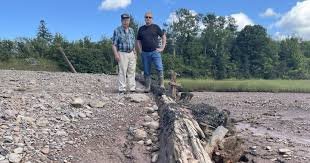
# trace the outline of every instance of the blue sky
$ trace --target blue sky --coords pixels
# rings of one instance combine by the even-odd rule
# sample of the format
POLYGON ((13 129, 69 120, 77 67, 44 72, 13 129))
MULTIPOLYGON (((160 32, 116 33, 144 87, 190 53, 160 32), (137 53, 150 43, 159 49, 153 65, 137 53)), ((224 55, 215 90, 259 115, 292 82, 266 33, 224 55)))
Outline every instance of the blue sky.
POLYGON ((233 15, 236 19, 241 28, 247 24, 260 24, 267 28, 269 35, 275 38, 283 38, 287 35, 291 34, 295 34, 305 39, 310 39, 310 0, 299 1, 297 0, 270 0, 268 1, 258 0, 181 0, 87 0, 5 0, 0 2, 0 18, 1 22, 0 27, 0 39, 13 39, 17 37, 34 37, 40 20, 44 19, 52 33, 58 32, 62 34, 69 40, 75 40, 89 35, 94 41, 98 40, 103 36, 110 37, 115 27, 120 26, 120 14, 126 12, 131 14, 143 25, 143 16, 146 11, 151 10, 154 15, 154 22, 160 25, 167 21, 170 15, 176 10, 180 8, 186 8, 194 11, 198 13, 214 13, 217 15, 226 16, 233 15))

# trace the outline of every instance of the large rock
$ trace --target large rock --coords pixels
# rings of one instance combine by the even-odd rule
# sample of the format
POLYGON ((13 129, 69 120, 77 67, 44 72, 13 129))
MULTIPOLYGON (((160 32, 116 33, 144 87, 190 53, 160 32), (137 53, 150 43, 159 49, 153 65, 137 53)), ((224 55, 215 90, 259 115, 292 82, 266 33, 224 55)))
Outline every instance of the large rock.
MULTIPOLYGON (((14 141, 12 136, 4 136, 3 138, 3 142, 6 143, 12 143, 14 141)), ((1 149, 0 151, 1 153, 1 149)))
POLYGON ((150 114, 155 112, 154 108, 152 107, 145 107, 145 108, 147 111, 147 113, 151 113, 150 114))
POLYGON ((48 154, 50 150, 49 151, 49 147, 45 147, 41 149, 41 152, 44 154, 48 154))
POLYGON ((146 122, 150 122, 153 121, 152 117, 151 117, 147 115, 144 117, 144 121, 146 122))
POLYGON ((78 113, 79 117, 84 118, 88 117, 87 116, 85 113, 81 112, 78 113))
POLYGON ((136 141, 141 140, 147 137, 147 134, 144 130, 140 129, 136 129, 138 130, 134 130, 134 132, 133 132, 135 140, 138 140, 136 141))
POLYGON ((153 154, 151 162, 154 163, 156 163, 158 159, 158 155, 159 157, 158 153, 154 153, 156 154, 153 154))
POLYGON ((280 149, 279 150, 279 154, 284 155, 290 155, 292 152, 290 149, 282 148, 280 149))
POLYGON ((90 106, 93 108, 103 108, 106 104, 106 102, 98 101, 92 101, 89 103, 89 107, 90 106))
POLYGON ((0 148, 0 155, 5 156, 9 153, 8 150, 4 149, 1 145, 0 148))
POLYGON ((0 161, 1 161, 5 160, 5 156, 1 155, 0 156, 0 161))
POLYGON ((9 161, 12 163, 18 163, 22 160, 22 156, 18 154, 14 153, 11 153, 9 156, 9 161))
POLYGON ((128 97, 129 101, 139 103, 145 102, 149 102, 150 101, 150 97, 144 94, 130 94, 128 97))
POLYGON ((19 154, 23 153, 24 149, 21 147, 17 147, 19 148, 14 149, 14 153, 19 154))
POLYGON ((15 110, 5 110, 4 113, 3 118, 6 119, 13 119, 17 117, 15 116, 19 113, 15 110))
POLYGON ((0 163, 9 163, 9 161, 7 160, 0 160, 0 163))
POLYGON ((159 123, 160 122, 154 121, 153 121, 149 123, 148 127, 151 129, 158 130, 160 126, 159 123))
POLYGON ((82 98, 78 97, 79 98, 74 98, 72 103, 71 101, 71 105, 74 107, 78 107, 77 108, 83 107, 84 101, 82 98))

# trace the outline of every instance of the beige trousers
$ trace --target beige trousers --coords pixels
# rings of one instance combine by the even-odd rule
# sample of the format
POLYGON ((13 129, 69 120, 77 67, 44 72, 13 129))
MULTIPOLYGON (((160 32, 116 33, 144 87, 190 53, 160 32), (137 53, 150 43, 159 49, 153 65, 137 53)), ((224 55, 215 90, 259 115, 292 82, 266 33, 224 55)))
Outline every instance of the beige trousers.
POLYGON ((120 56, 120 60, 118 64, 119 68, 118 81, 118 87, 119 91, 126 91, 127 85, 128 82, 128 87, 130 91, 134 91, 136 86, 135 78, 136 62, 136 55, 132 52, 128 53, 124 52, 119 52, 120 56))

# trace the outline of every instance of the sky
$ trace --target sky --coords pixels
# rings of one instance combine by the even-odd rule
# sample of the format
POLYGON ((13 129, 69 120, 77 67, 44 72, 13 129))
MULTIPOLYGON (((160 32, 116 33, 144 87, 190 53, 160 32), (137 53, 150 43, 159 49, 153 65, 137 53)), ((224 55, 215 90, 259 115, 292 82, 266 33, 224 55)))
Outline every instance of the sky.
POLYGON ((14 39, 20 37, 35 37, 40 20, 45 20, 48 28, 53 34, 60 33, 68 40, 76 40, 88 36, 94 41, 98 41, 103 37, 111 37, 114 29, 120 25, 120 15, 123 13, 130 13, 142 26, 144 23, 144 13, 152 10, 155 23, 161 26, 165 23, 174 21, 174 11, 180 8, 185 8, 190 10, 194 13, 203 13, 201 14, 213 13, 219 16, 231 16, 235 18, 238 26, 239 31, 246 25, 260 24, 266 28, 269 35, 275 39, 282 39, 292 35, 298 36, 306 40, 310 40, 310 0, 270 0, 266 1, 260 0, 86 0, 4 0, 0 2, 0 39, 14 39))

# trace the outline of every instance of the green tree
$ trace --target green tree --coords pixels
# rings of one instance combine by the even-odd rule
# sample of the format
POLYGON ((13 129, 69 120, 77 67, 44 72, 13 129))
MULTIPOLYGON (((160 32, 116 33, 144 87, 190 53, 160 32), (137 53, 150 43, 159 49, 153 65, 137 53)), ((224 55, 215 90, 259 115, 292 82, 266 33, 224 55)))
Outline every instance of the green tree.
POLYGON ((280 44, 280 48, 279 57, 280 63, 279 70, 281 73, 283 78, 305 78, 305 72, 304 57, 301 50, 300 45, 300 40, 297 38, 287 38, 289 39, 282 40, 280 44))
POLYGON ((34 57, 34 58, 39 56, 39 54, 36 49, 33 43, 34 41, 34 39, 31 39, 23 37, 21 38, 19 38, 15 40, 16 48, 18 54, 17 57, 23 58, 34 57))
POLYGON ((0 39, 0 59, 1 61, 5 61, 12 57, 14 46, 14 42, 10 40, 3 40, 1 41, 0 39))
MULTIPOLYGON (((164 24, 167 36, 167 47, 165 52, 171 54, 174 59, 181 59, 183 64, 187 66, 179 65, 176 67, 184 67, 183 72, 178 72, 184 76, 199 77, 200 73, 200 69, 198 69, 199 65, 198 66, 197 62, 201 61, 198 59, 203 51, 203 47, 199 36, 200 30, 201 19, 201 15, 192 11, 187 9, 181 8, 175 12, 175 19, 168 24, 164 24)), ((178 60, 177 64, 178 63, 182 64, 178 60)))
POLYGON ((41 20, 39 25, 36 39, 35 39, 32 41, 33 45, 38 53, 40 57, 50 57, 48 52, 51 50, 49 49, 53 39, 52 35, 49 31, 44 20, 41 20))
POLYGON ((234 23, 234 19, 232 18, 218 17, 213 14, 208 14, 203 17, 202 21, 205 28, 202 33, 202 40, 204 48, 204 52, 203 53, 207 61, 205 67, 211 72, 211 76, 217 79, 221 79, 232 76, 232 70, 233 66, 230 61, 231 55, 230 53, 231 49, 231 44, 235 37, 236 29, 234 23), (229 24, 226 26, 224 25, 229 24))
POLYGON ((304 56, 308 58, 310 58, 310 41, 303 41, 301 44, 301 50, 304 56))
POLYGON ((199 21, 200 19, 199 14, 194 13, 191 11, 187 9, 181 8, 175 12, 176 20, 172 22, 169 26, 167 30, 168 35, 174 42, 174 47, 173 47, 176 52, 177 55, 182 55, 185 64, 191 64, 191 59, 193 55, 194 54, 190 54, 188 50, 189 46, 186 45, 192 44, 191 45, 195 44, 195 38, 197 35, 199 31, 199 21))
POLYGON ((47 27, 47 25, 45 21, 43 20, 41 20, 39 25, 37 35, 37 39, 42 39, 48 42, 49 43, 51 43, 52 39, 53 41, 53 37, 52 35, 49 31, 47 27))
POLYGON ((239 33, 236 39, 233 49, 233 54, 232 58, 236 65, 237 65, 239 77, 248 78, 252 77, 257 78, 270 78, 271 72, 273 68, 277 58, 276 54, 270 52, 271 46, 270 48, 271 39, 267 35, 266 29, 259 25, 250 26, 248 25, 239 33))

